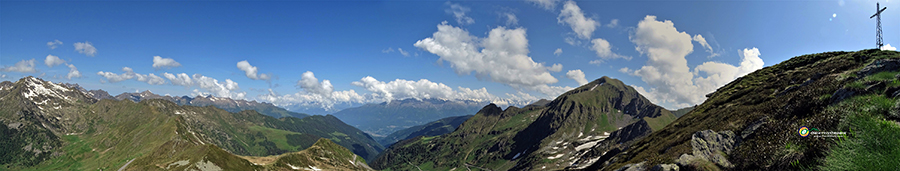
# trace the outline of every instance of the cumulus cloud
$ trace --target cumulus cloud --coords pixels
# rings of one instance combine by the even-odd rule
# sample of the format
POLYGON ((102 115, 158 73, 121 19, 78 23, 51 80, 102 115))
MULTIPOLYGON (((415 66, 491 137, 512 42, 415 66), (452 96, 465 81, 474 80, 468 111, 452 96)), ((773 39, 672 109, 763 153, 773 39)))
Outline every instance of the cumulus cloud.
POLYGON ((739 66, 715 62, 706 62, 696 67, 692 72, 688 65, 685 57, 693 51, 692 37, 684 32, 680 32, 674 27, 674 23, 668 20, 658 21, 655 16, 647 15, 638 25, 630 39, 636 46, 636 50, 642 54, 647 55, 648 61, 640 69, 632 70, 625 68, 618 70, 622 72, 627 72, 631 75, 639 76, 650 88, 635 86, 637 90, 653 102, 669 108, 679 108, 697 104, 705 100, 704 95, 729 82, 736 78, 761 68, 764 64, 756 48, 744 49, 741 54, 742 60, 739 66), (701 72, 706 74, 706 78, 701 76, 701 72))
POLYGON ((71 80, 73 78, 81 78, 82 76, 81 74, 74 65, 70 64, 67 64, 67 65, 69 68, 70 69, 66 77, 67 79, 71 80))
POLYGON ((61 59, 56 56, 51 55, 47 55, 45 59, 45 64, 49 67, 51 67, 65 63, 65 61, 61 59))
POLYGON ((75 50, 80 53, 87 55, 85 56, 90 56, 92 57, 96 55, 97 54, 97 50, 91 43, 86 41, 87 42, 78 42, 74 43, 75 50))
POLYGON ((566 74, 567 77, 576 81, 579 85, 583 85, 588 83, 588 81, 585 77, 585 74, 579 69, 575 70, 569 70, 566 74))
POLYGON ((595 51, 598 57, 599 57, 603 60, 607 60, 621 58, 628 60, 632 59, 630 58, 632 57, 624 56, 620 55, 613 52, 612 51, 612 47, 609 42, 603 39, 599 38, 598 38, 591 41, 592 45, 592 46, 591 50, 595 51))
POLYGON ((35 59, 31 59, 29 60, 22 60, 18 62, 14 65, 12 66, 8 66, 1 68, 0 67, 0 71, 9 72, 33 73, 35 73, 38 71, 35 68, 35 59))
POLYGON ((897 51, 896 47, 892 47, 890 44, 886 44, 879 49, 884 50, 888 50, 897 51))
POLYGON ((525 0, 532 3, 538 6, 547 10, 551 10, 555 9, 557 2, 561 1, 559 0, 525 0))
POLYGON ((194 83, 190 76, 185 73, 175 74, 167 73, 167 72, 162 75, 166 78, 174 85, 189 87, 194 85, 194 83))
POLYGON ((698 34, 693 37, 693 40, 699 43, 706 51, 706 52, 710 53, 710 58, 712 57, 719 56, 719 54, 715 53, 711 47, 703 36, 699 34, 698 34))
MULTIPOLYGON (((244 99, 246 95, 246 92, 236 92, 239 88, 238 83, 228 79, 221 83, 216 79, 198 74, 194 74, 192 77, 194 83, 199 87, 207 91, 211 94, 218 97, 224 97, 236 99, 244 99)), ((195 89, 194 92, 201 92, 195 89)))
POLYGON ((618 24, 619 20, 617 19, 612 19, 609 23, 605 25, 606 27, 610 28, 614 28, 618 26, 618 24))
POLYGON ((576 4, 574 1, 566 1, 558 17, 558 23, 563 24, 569 25, 579 38, 584 39, 590 39, 593 33, 600 24, 600 23, 590 18, 585 17, 585 16, 581 9, 576 4))
POLYGON ((153 59, 153 63, 152 67, 156 68, 157 69, 170 68, 179 67, 182 65, 179 63, 171 58, 165 58, 158 56, 154 56, 153 59))
POLYGON ((320 83, 312 71, 305 71, 301 76, 301 80, 298 81, 296 85, 297 86, 311 93, 315 94, 328 95, 334 91, 333 85, 331 84, 329 80, 324 80, 320 83))
POLYGON ((598 59, 599 60, 593 60, 589 61, 589 64, 598 65, 598 66, 603 63, 603 61, 598 59))
MULTIPOLYGON (((117 74, 112 72, 107 72, 101 71, 97 72, 97 74, 107 79, 109 83, 114 83, 137 78, 135 79, 138 81, 147 83, 153 85, 160 85, 165 84, 165 79, 156 75, 152 73, 148 74, 139 74, 134 72, 132 68, 128 67, 123 67, 122 71, 125 72, 121 74, 117 74)), ((71 68, 75 66, 70 66, 71 68)))
POLYGON ((563 50, 561 48, 557 48, 553 53, 554 55, 558 56, 563 53, 563 50))
POLYGON ((270 80, 271 76, 267 74, 261 74, 257 75, 258 68, 250 64, 245 60, 237 63, 237 68, 238 68, 246 73, 244 74, 249 78, 255 80, 270 80))
POLYGON ((331 109, 335 104, 352 103, 362 104, 365 103, 375 103, 412 98, 417 99, 425 99, 430 98, 450 100, 469 100, 485 102, 490 102, 503 105, 522 105, 530 103, 537 99, 529 94, 520 92, 507 98, 500 98, 488 92, 486 88, 474 89, 460 87, 452 88, 442 83, 433 82, 426 79, 422 79, 415 81, 411 80, 397 79, 388 82, 380 81, 373 77, 369 76, 364 77, 357 81, 352 82, 351 85, 357 86, 365 89, 369 93, 358 93, 353 90, 335 91, 329 80, 323 80, 319 81, 312 72, 308 71, 302 75, 301 79, 298 83, 298 87, 304 91, 282 95, 270 89, 268 94, 258 95, 259 99, 281 106, 294 105, 313 106, 331 109))
POLYGON ((99 71, 97 74, 107 79, 108 81, 109 82, 114 83, 126 80, 133 79, 135 75, 135 74, 131 68, 127 67, 123 67, 122 71, 126 72, 122 74, 118 74, 110 72, 99 71))
POLYGON ((548 68, 549 71, 556 72, 561 72, 563 68, 562 64, 553 64, 552 66, 548 68))
POLYGON ((58 40, 54 40, 54 41, 47 42, 46 44, 50 49, 54 49, 58 47, 58 45, 62 45, 64 43, 58 40))
POLYGON ((445 10, 446 13, 451 14, 452 14, 458 23, 458 24, 463 25, 473 24, 474 23, 474 19, 470 17, 466 16, 466 13, 470 11, 471 9, 467 7, 462 6, 458 4, 450 3, 449 0, 446 4, 450 6, 450 8, 445 10))
POLYGON ((468 74, 474 72, 476 77, 516 87, 542 85, 555 83, 559 81, 549 73, 547 69, 553 69, 544 66, 544 64, 535 62, 528 55, 528 42, 524 28, 508 29, 502 26, 491 30, 486 38, 479 38, 460 28, 448 25, 444 22, 438 25, 438 31, 434 33, 432 37, 417 41, 414 46, 439 56, 439 61, 448 61, 459 75, 468 74))

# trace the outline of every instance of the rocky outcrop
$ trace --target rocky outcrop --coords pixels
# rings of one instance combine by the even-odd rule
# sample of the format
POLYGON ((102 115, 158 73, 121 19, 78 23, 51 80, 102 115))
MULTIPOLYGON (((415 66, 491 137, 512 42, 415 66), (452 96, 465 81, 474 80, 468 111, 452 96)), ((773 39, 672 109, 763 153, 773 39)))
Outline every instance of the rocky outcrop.
POLYGON ((892 58, 888 59, 878 59, 867 65, 855 73, 857 74, 859 78, 863 78, 866 76, 881 72, 888 71, 895 71, 900 70, 900 59, 895 58, 892 58))
POLYGON ((679 171, 680 169, 680 167, 675 164, 660 164, 651 168, 650 171, 679 171))
POLYGON ((756 129, 757 129, 764 125, 768 119, 768 116, 764 116, 746 127, 741 133, 741 139, 746 139, 756 131, 756 129))
POLYGON ((643 164, 646 162, 640 162, 642 163, 632 164, 628 164, 618 169, 615 170, 617 171, 642 171, 647 170, 646 166, 643 164))
POLYGON ((685 166, 695 166, 698 162, 708 161, 716 164, 721 167, 728 168, 732 168, 735 166, 727 160, 726 155, 731 153, 731 151, 740 144, 741 138, 737 137, 732 131, 725 131, 715 132, 711 130, 705 130, 694 133, 691 140, 692 154, 684 154, 675 161, 680 165, 685 166))

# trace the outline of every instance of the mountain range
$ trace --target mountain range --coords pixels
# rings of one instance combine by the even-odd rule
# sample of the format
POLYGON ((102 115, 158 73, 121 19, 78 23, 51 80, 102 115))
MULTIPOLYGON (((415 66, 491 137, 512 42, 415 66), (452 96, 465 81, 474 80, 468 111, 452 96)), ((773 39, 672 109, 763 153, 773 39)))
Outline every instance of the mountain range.
POLYGON ((308 114, 294 112, 278 107, 270 103, 241 100, 236 100, 229 98, 215 97, 210 95, 204 96, 197 96, 193 97, 185 96, 175 97, 167 95, 163 96, 153 93, 148 90, 138 93, 124 93, 114 96, 110 96, 105 90, 87 90, 76 84, 63 84, 66 86, 74 88, 84 92, 95 99, 103 99, 130 100, 136 102, 149 99, 161 99, 173 102, 180 105, 203 106, 213 106, 231 112, 239 112, 245 110, 253 110, 265 115, 272 116, 278 118, 285 117, 289 117, 303 118, 309 116, 308 114))
POLYGON ((375 104, 368 104, 358 107, 344 109, 332 114, 348 124, 356 127, 373 136, 376 140, 380 140, 390 134, 413 126, 425 124, 429 122, 448 117, 470 115, 488 103, 465 100, 420 99, 408 98, 410 99, 397 100, 375 104))
POLYGON ((380 145, 361 131, 345 124, 333 116, 312 116, 303 118, 285 117, 280 119, 260 114, 252 110, 230 112, 211 106, 204 107, 181 105, 162 99, 144 99, 137 103, 130 100, 95 99, 86 92, 32 77, 25 77, 14 83, 7 81, 0 83, 0 124, 0 136, 10 137, 1 141, 0 168, 16 170, 106 170, 119 168, 129 170, 185 168, 190 169, 217 168, 227 170, 278 170, 298 167, 325 168, 334 168, 336 162, 348 161, 345 169, 357 169, 366 170, 365 157, 373 158, 381 149, 380 145), (281 155, 267 158, 276 161, 265 164, 251 163, 247 156, 267 156, 281 155), (329 158, 335 162, 307 162, 321 158, 329 158), (304 149, 320 152, 303 152, 304 149), (292 165, 304 163, 309 165, 292 165), (323 150, 330 151, 326 155, 323 150))
POLYGON ((564 169, 573 165, 586 165, 594 159, 581 160, 584 155, 599 148, 613 148, 604 146, 600 142, 606 139, 616 139, 620 142, 630 142, 647 135, 652 131, 657 131, 676 118, 670 111, 653 104, 630 87, 618 80, 606 76, 564 93, 548 103, 541 103, 520 108, 512 106, 504 110, 493 104, 484 107, 453 132, 445 135, 427 137, 423 136, 398 142, 389 148, 370 164, 374 169, 407 170, 421 169, 426 170, 479 169, 486 170, 547 170, 564 169))
POLYGON ((460 125, 475 115, 467 115, 461 116, 449 117, 430 122, 422 125, 419 125, 408 128, 394 132, 378 141, 379 143, 388 148, 390 145, 402 140, 411 139, 420 136, 437 136, 452 132, 460 125))

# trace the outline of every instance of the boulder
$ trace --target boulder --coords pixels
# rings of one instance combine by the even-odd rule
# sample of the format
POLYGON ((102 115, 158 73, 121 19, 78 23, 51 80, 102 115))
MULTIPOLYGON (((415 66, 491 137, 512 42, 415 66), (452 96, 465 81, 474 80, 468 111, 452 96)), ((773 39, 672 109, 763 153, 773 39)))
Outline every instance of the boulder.
POLYGON ((852 88, 846 87, 845 87, 835 91, 832 95, 830 101, 833 103, 831 104, 837 103, 843 100, 851 97, 858 94, 861 94, 861 92, 858 92, 858 90, 852 88))
POLYGON ((765 116, 761 118, 747 126, 741 133, 741 139, 746 139, 755 132, 755 130, 765 124, 769 117, 765 116))
POLYGON ((693 134, 691 143, 693 151, 693 155, 715 163, 727 168, 734 167, 726 158, 725 154, 729 154, 740 143, 740 139, 731 131, 721 131, 717 133, 711 130, 703 130, 705 131, 700 131, 693 134))
POLYGON ((675 164, 660 164, 655 166, 650 169, 652 171, 676 171, 680 170, 679 166, 675 164))
POLYGON ((675 161, 680 165, 685 166, 699 167, 694 165, 696 160, 707 161, 714 163, 719 166, 725 168, 732 168, 735 166, 728 161, 726 155, 728 154, 741 143, 741 138, 737 136, 731 131, 723 131, 717 132, 710 130, 706 130, 702 131, 699 131, 693 134, 691 140, 692 154, 684 154, 675 161))
POLYGON ((645 165, 646 162, 639 162, 641 163, 633 164, 628 164, 618 169, 615 170, 617 171, 642 171, 647 170, 647 169, 645 165))
POLYGON ((855 73, 857 74, 859 78, 863 78, 866 76, 881 72, 888 71, 895 71, 900 70, 900 59, 896 58, 892 58, 888 59, 878 59, 867 65, 855 73))

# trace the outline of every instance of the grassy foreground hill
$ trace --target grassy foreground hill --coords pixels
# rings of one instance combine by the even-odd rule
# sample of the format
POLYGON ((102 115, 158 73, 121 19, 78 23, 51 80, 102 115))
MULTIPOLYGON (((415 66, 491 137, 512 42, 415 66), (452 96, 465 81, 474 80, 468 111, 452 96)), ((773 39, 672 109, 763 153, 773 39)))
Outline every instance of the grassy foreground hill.
POLYGON ((755 71, 720 88, 709 96, 705 102, 667 126, 634 144, 624 152, 606 161, 597 161, 589 170, 671 168, 712 170, 896 170, 900 163, 900 92, 900 52, 873 49, 854 52, 831 52, 798 56, 778 64, 755 71), (834 137, 822 137, 822 132, 845 132, 834 137), (805 126, 811 133, 806 137, 800 136, 799 130, 805 126))
POLYGON ((369 164, 376 169, 399 170, 543 170, 564 169, 580 159, 607 138, 620 140, 626 142, 643 137, 653 130, 659 129, 676 119, 670 111, 651 103, 632 88, 615 79, 604 77, 562 94, 554 100, 544 105, 529 105, 523 108, 511 107, 503 110, 493 104, 486 106, 451 133, 439 136, 419 137, 402 141, 393 145, 369 164))
MULTIPOLYGON (((138 103, 127 100, 96 100, 81 91, 31 77, 26 77, 14 83, 6 82, 0 83, 0 136, 9 138, 0 139, 0 168, 15 170, 104 170, 135 167, 139 170, 155 170, 173 167, 194 168, 218 168, 226 170, 245 170, 249 168, 272 169, 279 170, 277 166, 254 165, 237 155, 264 156, 275 155, 307 149, 317 146, 326 146, 335 153, 362 151, 374 156, 380 146, 370 138, 361 142, 354 137, 367 137, 360 131, 317 129, 315 124, 344 124, 332 116, 322 116, 299 119, 290 117, 277 119, 250 110, 234 113, 213 107, 181 106, 169 101, 157 99, 142 101, 138 103), (320 137, 333 139, 338 144, 347 144, 352 150, 334 147, 330 141, 317 143, 320 137)), ((364 166, 365 162, 354 155, 330 156, 338 161, 362 161, 352 165, 364 166)), ((335 166, 312 166, 321 168, 335 166)))

